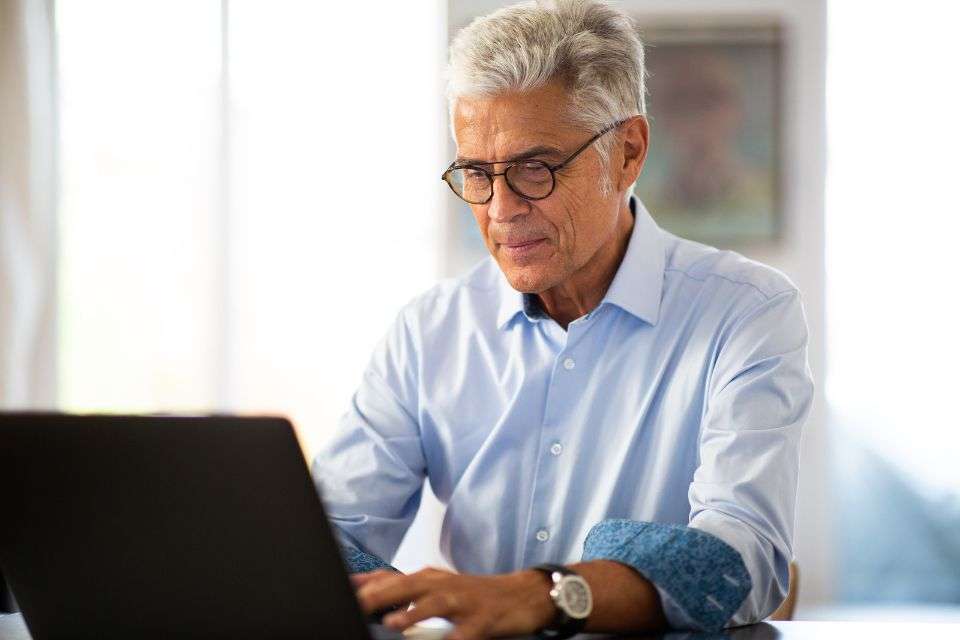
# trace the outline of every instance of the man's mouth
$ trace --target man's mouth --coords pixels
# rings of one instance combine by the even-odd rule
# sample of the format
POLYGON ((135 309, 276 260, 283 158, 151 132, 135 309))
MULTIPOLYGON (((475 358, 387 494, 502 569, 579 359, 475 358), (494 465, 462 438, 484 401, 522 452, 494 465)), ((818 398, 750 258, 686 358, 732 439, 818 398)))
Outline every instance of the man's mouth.
POLYGON ((505 246, 514 249, 532 245, 544 239, 541 238, 537 239, 515 242, 511 242, 501 243, 505 246))
POLYGON ((533 253, 546 243, 545 237, 536 239, 514 242, 509 242, 501 243, 501 247, 505 253, 513 258, 521 258, 533 253))

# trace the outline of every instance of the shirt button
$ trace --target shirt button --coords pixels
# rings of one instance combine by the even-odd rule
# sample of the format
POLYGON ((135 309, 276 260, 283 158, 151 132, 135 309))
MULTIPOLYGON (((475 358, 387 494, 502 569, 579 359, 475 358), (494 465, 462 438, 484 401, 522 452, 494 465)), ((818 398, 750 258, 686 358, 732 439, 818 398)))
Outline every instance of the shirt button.
POLYGON ((562 445, 558 442, 554 442, 550 447, 550 453, 555 456, 559 456, 563 449, 562 445))
POLYGON ((563 366, 567 371, 574 369, 575 365, 575 361, 571 358, 567 357, 563 362, 563 366))
POLYGON ((548 531, 544 529, 537 531, 536 538, 539 542, 545 542, 549 539, 550 535, 548 531))

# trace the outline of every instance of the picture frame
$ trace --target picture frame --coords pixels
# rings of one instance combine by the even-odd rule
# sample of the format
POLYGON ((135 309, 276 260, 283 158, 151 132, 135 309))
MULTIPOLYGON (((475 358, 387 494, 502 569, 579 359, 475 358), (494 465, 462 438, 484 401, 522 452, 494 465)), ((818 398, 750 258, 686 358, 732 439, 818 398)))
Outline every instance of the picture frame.
POLYGON ((781 25, 773 20, 755 20, 671 24, 643 18, 638 21, 645 44, 647 71, 647 107, 651 130, 650 147, 645 165, 634 190, 660 225, 678 236, 723 248, 777 241, 781 236, 783 199, 782 140, 783 41, 781 25))

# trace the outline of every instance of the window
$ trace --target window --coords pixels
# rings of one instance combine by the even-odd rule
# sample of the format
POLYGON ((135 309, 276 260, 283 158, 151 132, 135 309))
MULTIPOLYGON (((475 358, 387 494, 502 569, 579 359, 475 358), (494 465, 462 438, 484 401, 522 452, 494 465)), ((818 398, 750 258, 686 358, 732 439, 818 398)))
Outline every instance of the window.
POLYGON ((960 589, 960 550, 955 533, 960 517, 960 468, 956 463, 960 432, 955 403, 960 344, 955 237, 960 233, 960 209, 956 202, 956 150, 960 145, 960 89, 953 79, 960 46, 952 30, 960 13, 953 4, 922 0, 909 6, 878 4, 869 6, 840 2, 829 3, 828 125, 830 139, 826 226, 829 379, 826 388, 835 429, 841 437, 838 452, 841 486, 840 599, 955 602, 960 589))
POLYGON ((443 108, 439 72, 444 44, 438 7, 428 3, 377 7, 378 19, 369 21, 370 6, 199 0, 135 3, 114 0, 63 1, 56 7, 61 79, 63 197, 61 209, 60 294, 61 405, 70 410, 209 411, 281 412, 293 416, 310 451, 332 431, 349 400, 374 345, 406 301, 433 283, 440 271, 443 108), (372 159, 401 156, 402 170, 369 170, 372 159))
POLYGON ((96 0, 92 2, 61 2, 57 7, 60 88, 62 197, 60 211, 60 401, 66 408, 80 410, 113 410, 202 409, 215 405, 218 339, 217 245, 220 54, 220 10, 218 2, 183 0, 159 3, 131 3, 120 0, 96 0))

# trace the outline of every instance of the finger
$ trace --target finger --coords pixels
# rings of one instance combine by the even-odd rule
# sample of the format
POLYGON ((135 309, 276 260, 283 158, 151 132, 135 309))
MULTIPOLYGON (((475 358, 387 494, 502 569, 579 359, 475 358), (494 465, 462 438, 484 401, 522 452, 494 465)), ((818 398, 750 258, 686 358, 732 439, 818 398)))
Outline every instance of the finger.
POLYGON ((396 630, 401 630, 426 619, 437 617, 452 618, 459 610, 460 601, 455 594, 448 592, 432 593, 425 596, 416 601, 413 608, 403 612, 394 612, 384 617, 384 624, 396 630))
POLYGON ((361 606, 366 613, 382 610, 398 604, 405 604, 416 600, 429 591, 429 585, 423 577, 398 574, 364 584, 359 588, 356 595, 361 606))
POLYGON ((357 588, 363 585, 380 580, 386 577, 401 575, 399 572, 381 569, 369 572, 349 574, 350 580, 354 587, 357 588))
POLYGON ((490 628, 490 624, 485 618, 478 616, 474 616, 462 621, 457 621, 456 625, 453 631, 446 636, 445 640, 481 640, 487 637, 490 628))
POLYGON ((362 608, 367 613, 385 608, 377 605, 380 600, 374 597, 385 585, 402 578, 402 574, 392 574, 390 575, 372 576, 368 578, 360 578, 358 581, 363 584, 356 584, 355 595, 362 608))

